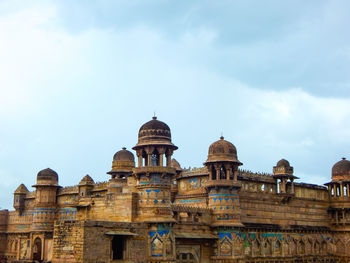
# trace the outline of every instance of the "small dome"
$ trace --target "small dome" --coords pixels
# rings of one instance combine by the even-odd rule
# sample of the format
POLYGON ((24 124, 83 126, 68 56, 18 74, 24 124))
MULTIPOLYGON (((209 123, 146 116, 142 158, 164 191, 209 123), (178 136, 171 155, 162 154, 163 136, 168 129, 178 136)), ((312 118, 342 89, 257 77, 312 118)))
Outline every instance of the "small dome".
POLYGON ((29 192, 25 185, 23 184, 21 184, 15 191, 14 193, 17 194, 27 194, 25 193, 29 192))
POLYGON ((332 180, 350 180, 350 161, 346 160, 346 158, 342 158, 342 160, 336 163, 332 168, 332 180))
POLYGON ((171 167, 175 168, 177 170, 182 170, 182 169, 179 163, 176 159, 172 158, 171 161, 171 167))
POLYGON ((80 185, 90 185, 94 184, 94 180, 88 175, 87 175, 83 177, 79 184, 80 185))
POLYGON ((238 160, 236 147, 231 143, 225 140, 223 136, 221 136, 219 140, 211 144, 208 151, 208 157, 207 162, 218 162, 222 161, 235 162, 241 164, 238 160))
POLYGON ((286 168, 290 167, 290 163, 286 160, 284 159, 280 159, 282 160, 278 161, 276 166, 279 167, 286 167, 286 168))
MULTIPOLYGON (((277 162, 276 166, 273 167, 273 172, 274 176, 279 176, 277 177, 284 176, 293 176, 294 170, 294 168, 290 166, 290 162, 285 159, 282 159, 277 162)), ((295 176, 294 178, 296 178, 295 176)))
POLYGON ((134 157, 133 153, 125 149, 127 148, 123 147, 122 150, 121 150, 116 153, 115 154, 113 158, 114 161, 129 161, 134 162, 134 157))
POLYGON ((58 181, 58 174, 53 170, 49 168, 48 168, 41 170, 37 175, 37 180, 53 180, 58 181))

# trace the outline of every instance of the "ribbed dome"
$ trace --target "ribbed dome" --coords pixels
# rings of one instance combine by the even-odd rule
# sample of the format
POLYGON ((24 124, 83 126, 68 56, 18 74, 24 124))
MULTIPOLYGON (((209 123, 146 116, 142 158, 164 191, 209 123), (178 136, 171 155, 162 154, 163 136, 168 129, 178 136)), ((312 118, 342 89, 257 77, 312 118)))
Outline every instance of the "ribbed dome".
POLYGON ((342 158, 342 160, 336 163, 332 168, 332 180, 350 180, 350 161, 349 161, 344 158, 342 158))
POLYGON ((127 148, 123 147, 122 150, 121 150, 116 153, 115 154, 113 158, 114 161, 129 161, 133 162, 135 161, 133 153, 125 149, 127 148))
POLYGON ((231 143, 225 140, 223 136, 221 136, 219 140, 211 144, 208 151, 208 157, 207 162, 219 162, 224 161, 240 163, 237 158, 237 151, 235 146, 231 143))
POLYGON ((276 166, 279 167, 290 167, 290 163, 286 160, 284 159, 280 159, 282 160, 278 161, 276 166))
POLYGON ((140 129, 139 130, 138 137, 138 141, 137 145, 132 149, 137 150, 140 146, 151 145, 165 145, 170 146, 174 149, 177 149, 177 147, 171 143, 171 132, 169 126, 165 123, 161 121, 157 120, 157 117, 153 117, 151 121, 149 121, 142 125, 140 129))
POLYGON ((54 180, 58 181, 58 174, 53 170, 49 168, 48 168, 41 170, 37 175, 37 180, 54 180))
POLYGON ((165 123, 158 120, 157 121, 157 117, 153 117, 152 120, 142 125, 139 131, 139 140, 145 137, 147 138, 151 137, 155 137, 157 139, 161 138, 162 139, 166 139, 171 140, 171 134, 169 126, 165 123))

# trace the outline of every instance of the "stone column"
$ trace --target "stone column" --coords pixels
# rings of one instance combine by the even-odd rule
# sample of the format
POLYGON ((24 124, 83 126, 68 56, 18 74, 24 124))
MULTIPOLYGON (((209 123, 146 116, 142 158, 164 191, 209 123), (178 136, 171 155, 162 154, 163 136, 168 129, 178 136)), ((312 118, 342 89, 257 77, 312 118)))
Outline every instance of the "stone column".
POLYGON ((337 196, 337 192, 336 185, 335 183, 331 186, 333 187, 333 191, 334 195, 332 196, 336 197, 337 196))
POLYGON ((233 174, 234 172, 234 181, 237 181, 238 179, 238 168, 234 169, 233 174))
POLYGON ((140 153, 136 156, 138 156, 138 167, 141 167, 142 165, 143 157, 142 159, 142 154, 140 153))
POLYGON ((350 195, 349 184, 347 184, 347 196, 349 199, 350 195))
POLYGON ((214 165, 216 172, 216 180, 220 180, 220 165, 216 164, 214 164, 214 165))
POLYGON ((209 181, 213 180, 212 179, 212 167, 210 164, 208 167, 209 177, 209 181))
POLYGON ((294 180, 292 177, 291 182, 291 194, 294 194, 295 193, 294 184, 294 180))
POLYGON ((344 197, 344 190, 343 192, 344 188, 343 190, 343 185, 341 182, 339 188, 340 186, 340 196, 343 197, 344 197))
POLYGON ((159 154, 159 166, 163 166, 163 154, 159 154))
POLYGON ((225 164, 225 167, 224 165, 226 172, 226 180, 230 180, 230 176, 231 170, 230 164, 225 164))

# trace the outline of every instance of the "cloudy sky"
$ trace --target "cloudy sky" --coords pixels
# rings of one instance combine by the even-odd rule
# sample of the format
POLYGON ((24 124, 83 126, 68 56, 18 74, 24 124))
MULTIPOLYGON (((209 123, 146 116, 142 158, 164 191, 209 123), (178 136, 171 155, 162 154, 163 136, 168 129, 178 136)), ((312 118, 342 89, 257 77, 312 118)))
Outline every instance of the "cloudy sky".
POLYGON ((113 154, 124 146, 130 149, 136 144, 139 127, 153 116, 153 112, 171 127, 173 141, 180 149, 173 155, 183 167, 200 167, 206 159, 208 146, 222 135, 237 146, 239 160, 244 163, 242 169, 269 173, 280 158, 288 159, 302 182, 322 184, 330 180, 332 165, 343 157, 350 158, 350 26, 350 1, 299 1, 261 0, 251 1, 169 1, 165 0, 133 1, 12 1, 0 0, 0 208, 12 209, 12 194, 19 184, 24 183, 30 190, 35 181, 37 171, 49 167, 58 172, 61 186, 77 184, 84 175, 89 174, 96 181, 107 181, 113 154))

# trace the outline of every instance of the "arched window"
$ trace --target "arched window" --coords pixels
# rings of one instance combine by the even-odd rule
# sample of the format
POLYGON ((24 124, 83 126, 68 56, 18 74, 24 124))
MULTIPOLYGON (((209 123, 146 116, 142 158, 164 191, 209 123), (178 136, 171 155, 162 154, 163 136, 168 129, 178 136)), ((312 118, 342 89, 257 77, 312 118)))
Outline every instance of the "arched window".
POLYGON ((159 154, 157 150, 154 150, 154 151, 151 156, 151 166, 159 166, 160 162, 160 160, 159 162, 160 158, 159 154))
POLYGON ((212 167, 212 179, 214 180, 218 179, 216 177, 216 171, 213 165, 212 167))
POLYGON ((220 170, 220 178, 221 180, 225 180, 226 178, 226 169, 223 167, 221 167, 220 170))

